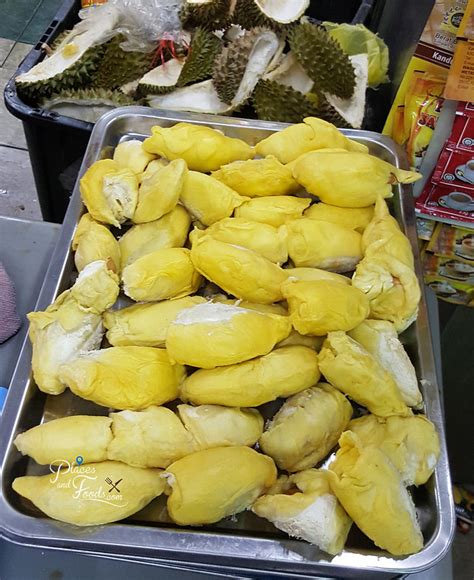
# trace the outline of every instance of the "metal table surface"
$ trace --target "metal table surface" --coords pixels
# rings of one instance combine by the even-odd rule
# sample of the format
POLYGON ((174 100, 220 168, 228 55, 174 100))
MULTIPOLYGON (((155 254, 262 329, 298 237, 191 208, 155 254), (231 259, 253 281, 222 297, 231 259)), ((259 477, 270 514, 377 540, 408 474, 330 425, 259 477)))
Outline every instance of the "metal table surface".
MULTIPOLYGON (((0 580, 92 580, 98 578, 113 578, 117 580, 148 579, 185 580, 202 580, 206 578, 239 578, 243 577, 173 567, 157 566, 151 561, 140 562, 82 555, 62 550, 47 550, 17 545, 0 538, 0 580)), ((26 313, 33 309, 43 282, 45 272, 60 229, 61 225, 0 217, 0 259, 13 281, 17 294, 17 306, 23 324, 18 334, 0 346, 0 385, 7 385, 13 373, 17 357, 27 332, 26 313)), ((441 362, 439 327, 436 297, 433 292, 427 292, 427 303, 431 324, 439 384, 441 386, 441 362)), ((422 573, 409 576, 410 580, 452 580, 451 552, 437 566, 422 573)))

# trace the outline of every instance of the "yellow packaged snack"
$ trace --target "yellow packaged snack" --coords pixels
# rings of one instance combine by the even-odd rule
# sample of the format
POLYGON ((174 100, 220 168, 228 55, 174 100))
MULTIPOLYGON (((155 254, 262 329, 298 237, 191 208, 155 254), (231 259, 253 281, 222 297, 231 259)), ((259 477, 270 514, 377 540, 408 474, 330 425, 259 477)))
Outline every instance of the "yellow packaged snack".
POLYGON ((344 272, 353 270, 362 257, 361 235, 357 232, 338 224, 307 218, 303 218, 292 222, 287 225, 288 231, 288 254, 296 267, 308 267, 319 268, 337 272, 344 272))
POLYGON ((185 370, 182 366, 171 362, 166 350, 148 347, 125 346, 123 347, 113 347, 83 354, 64 365, 60 369, 59 375, 61 382, 68 386, 74 394, 102 406, 118 409, 140 410, 152 405, 159 405, 177 398, 178 388, 185 376, 185 370))
MULTIPOLYGON (((205 234, 219 241, 243 247, 255 252, 274 263, 282 264, 288 260, 287 235, 286 228, 276 228, 270 225, 246 220, 242 218, 227 218, 215 223, 205 231, 205 234)), ((203 235, 204 231, 195 229, 192 233, 190 237, 192 244, 197 239, 203 235)))
POLYGON ((276 467, 271 459, 247 447, 220 447, 201 451, 187 456, 172 464, 163 475, 171 489, 167 504, 169 516, 179 525, 201 525, 216 522, 226 517, 240 512, 250 507, 258 497, 274 484, 276 477, 276 467))
POLYGON ((173 300, 167 300, 155 303, 137 304, 118 310, 114 310, 104 313, 104 324, 107 331, 107 339, 112 346, 143 346, 164 347, 169 326, 181 311, 192 306, 206 302, 205 298, 198 296, 189 296, 173 300))
POLYGON ((80 190, 82 199, 93 219, 119 227, 128 219, 133 219, 138 197, 138 180, 135 174, 129 169, 120 169, 117 163, 110 159, 95 161, 80 180, 80 190))
POLYGON ((100 525, 124 519, 139 511, 154 499, 163 493, 165 486, 160 470, 142 469, 129 466, 119 462, 105 461, 68 468, 65 464, 56 473, 40 476, 29 476, 19 477, 14 480, 12 486, 15 492, 29 500, 48 516, 54 519, 79 526, 100 525), (119 491, 113 490, 109 492, 103 483, 108 479, 114 482, 120 481, 119 491))
POLYGON ((179 363, 202 368, 210 368, 238 363, 270 352, 278 342, 289 335, 291 327, 288 317, 271 314, 266 314, 253 310, 247 310, 240 307, 217 303, 205 303, 183 310, 169 326, 166 341, 166 348, 171 358, 179 363))
POLYGON ((371 412, 382 417, 393 415, 410 416, 411 412, 404 402, 393 378, 377 361, 373 356, 354 340, 341 331, 329 333, 318 356, 320 370, 329 383, 358 403, 364 406, 371 412))
POLYGON ((72 242, 72 250, 75 251, 74 260, 78 272, 84 269, 88 264, 97 260, 103 260, 107 262, 108 267, 119 274, 121 265, 120 252, 120 247, 116 239, 107 227, 95 221, 90 214, 86 213, 81 218, 77 226, 72 242))
POLYGON ((274 196, 254 198, 244 202, 241 206, 237 207, 234 212, 235 217, 241 218, 278 227, 294 219, 301 218, 304 210, 309 207, 312 199, 306 198, 301 198, 287 195, 283 196, 278 196, 274 196))
POLYGON ((412 499, 403 484, 400 474, 385 454, 374 445, 362 446, 354 434, 349 431, 343 434, 339 442, 340 448, 336 455, 336 459, 329 466, 330 486, 345 510, 361 530, 378 546, 397 556, 407 555, 420 551, 423 546, 423 540, 412 499))
POLYGON ((215 240, 209 236, 202 236, 192 245, 191 258, 196 269, 204 276, 227 292, 241 299, 257 303, 268 304, 281 301, 283 297, 281 291, 281 285, 288 277, 283 269, 251 250, 215 240))
POLYGON ((361 208, 372 205, 380 194, 384 197, 392 197, 392 185, 398 183, 412 183, 421 178, 421 174, 400 169, 374 156, 363 153, 328 149, 311 152, 301 156, 292 163, 293 175, 298 183, 310 193, 319 197, 322 202, 340 207, 361 208))
POLYGON ((296 159, 305 153, 316 150, 330 148, 341 148, 350 151, 359 151, 365 153, 369 152, 367 147, 347 138, 332 124, 318 118, 312 117, 306 117, 303 122, 293 125, 273 134, 259 142, 255 148, 257 154, 262 156, 273 155, 282 163, 286 164, 296 159))
POLYGON ((181 202, 193 217, 203 224, 208 226, 216 222, 232 215, 233 211, 246 200, 229 187, 210 176, 194 171, 189 171, 185 180, 180 196, 181 202))
POLYGON ((346 428, 352 416, 352 406, 343 394, 331 386, 325 383, 318 383, 317 385, 298 393, 287 399, 267 427, 259 441, 260 446, 263 452, 273 458, 279 468, 291 472, 300 471, 314 466, 323 460, 337 443, 342 433, 346 428))
POLYGON ((178 123, 169 128, 156 126, 152 128, 152 136, 146 139, 143 144, 145 151, 165 157, 170 160, 183 158, 190 170, 199 171, 206 173, 217 169, 227 163, 237 160, 244 160, 252 158, 254 154, 252 147, 242 140, 225 136, 220 132, 205 126, 185 123, 178 123))
POLYGON ((78 302, 85 311, 97 314, 101 314, 115 303, 119 294, 119 278, 113 271, 109 270, 105 261, 98 260, 87 265, 80 273, 70 291, 71 296, 78 302))
POLYGON ((304 212, 304 217, 337 224, 358 232, 362 233, 372 219, 374 212, 374 206, 357 208, 345 207, 339 207, 320 202, 312 205, 304 212))
POLYGON ((181 387, 180 398, 184 401, 188 401, 194 404, 216 404, 234 407, 255 407, 274 400, 279 397, 287 397, 303 390, 317 383, 320 377, 316 353, 312 349, 301 346, 288 346, 275 349, 269 354, 243 363, 207 370, 198 370, 187 378, 181 387))
MULTIPOLYGON (((329 485, 328 471, 323 470, 309 469, 288 477, 282 486, 284 488, 273 493, 271 488, 268 495, 261 496, 252 506, 252 510, 255 514, 268 520, 276 527, 285 532, 291 537, 302 539, 317 546, 322 550, 332 555, 338 554, 344 547, 352 522, 333 493, 329 485)), ((287 477, 282 475, 279 480, 287 477)))
POLYGON ((201 277, 194 267, 190 255, 190 250, 183 248, 164 248, 145 255, 137 259, 129 265, 125 267, 122 273, 123 289, 126 295, 137 301, 155 301, 183 297, 196 292, 201 282, 201 277))
POLYGON ((350 330, 362 322, 369 314, 369 302, 362 292, 351 286, 328 280, 313 281, 297 280, 289 280, 281 286, 283 294, 288 302, 291 322, 296 330, 302 334, 307 335, 323 336, 334 330, 350 330))
POLYGON ((155 159, 154 155, 149 153, 144 150, 142 141, 136 139, 132 139, 118 144, 114 151, 113 159, 117 164, 120 169, 129 169, 137 175, 139 175, 144 172, 149 164, 155 159))
POLYGON ((341 283, 347 285, 351 285, 351 279, 343 275, 316 268, 298 267, 300 268, 285 268, 285 272, 287 273, 289 279, 293 278, 297 280, 308 281, 321 281, 326 280, 341 283))
POLYGON ((122 268, 130 264, 140 257, 158 250, 166 248, 183 247, 186 242, 191 222, 190 216, 182 206, 176 206, 173 210, 158 220, 144 224, 136 225, 129 229, 119 240, 122 268))
POLYGON ((417 415, 405 417, 394 416, 383 418, 372 415, 366 415, 350 422, 348 429, 355 433, 363 446, 373 445, 379 448, 384 452, 400 473, 405 485, 424 485, 433 473, 440 454, 439 438, 434 425, 423 415, 417 415))
POLYGON ((213 177, 238 192, 241 196, 256 197, 262 197, 275 195, 282 196, 295 193, 300 187, 293 177, 291 170, 279 162, 274 156, 269 156, 262 159, 253 159, 245 161, 236 161, 230 164, 222 166, 219 170, 212 173, 213 177))
POLYGON ((79 455, 86 463, 103 461, 107 459, 107 448, 112 439, 111 419, 107 417, 76 415, 53 420, 34 427, 18 435, 13 442, 22 455, 28 455, 41 465, 57 465, 58 460, 66 461, 72 464, 79 455))
POLYGON ((178 159, 171 162, 167 165, 156 170, 148 177, 142 180, 138 192, 138 200, 135 212, 133 218, 134 223, 145 223, 157 220, 172 210, 176 205, 179 199, 187 173, 187 168, 185 163, 182 159, 178 159))

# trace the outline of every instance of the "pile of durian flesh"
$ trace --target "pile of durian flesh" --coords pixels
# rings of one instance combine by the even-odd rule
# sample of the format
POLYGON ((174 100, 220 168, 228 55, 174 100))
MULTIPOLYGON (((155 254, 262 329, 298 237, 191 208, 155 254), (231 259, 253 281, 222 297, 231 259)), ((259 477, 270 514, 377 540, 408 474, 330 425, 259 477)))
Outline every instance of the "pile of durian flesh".
POLYGON ((397 556, 421 551, 423 540, 409 486, 424 485, 433 473, 440 451, 436 428, 420 411, 424 407, 415 370, 398 336, 415 320, 420 296, 410 244, 386 206, 394 182, 409 183, 420 177, 371 156, 364 145, 350 140, 325 121, 309 118, 257 143, 255 147, 200 124, 179 123, 168 128, 154 127, 146 141, 130 140, 118 145, 112 158, 95 162, 81 178, 80 189, 87 212, 80 220, 72 243, 79 277, 46 311, 29 314, 34 376, 38 388, 49 395, 60 395, 66 388, 110 412, 108 416, 71 416, 53 420, 16 436, 16 448, 42 465, 57 465, 56 475, 18 477, 12 487, 52 518, 78 525, 94 525, 125 519, 162 494, 166 494, 168 514, 177 525, 206 525, 248 509, 294 537, 303 539, 334 555, 342 550, 353 521, 376 545, 397 556), (104 480, 120 483, 120 493, 99 505, 89 499, 104 492, 104 480), (279 411, 264 425, 265 404, 282 398, 279 411), (82 494, 79 480, 87 475, 90 495, 82 494), (131 305, 116 302, 121 289, 131 305))

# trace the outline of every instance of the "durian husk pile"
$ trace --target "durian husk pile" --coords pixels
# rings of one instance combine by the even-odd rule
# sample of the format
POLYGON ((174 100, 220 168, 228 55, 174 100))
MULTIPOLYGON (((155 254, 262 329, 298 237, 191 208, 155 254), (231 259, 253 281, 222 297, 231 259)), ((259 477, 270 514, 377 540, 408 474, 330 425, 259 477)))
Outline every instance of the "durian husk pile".
POLYGON ((157 40, 156 48, 147 53, 125 50, 126 35, 114 32, 120 23, 120 15, 111 7, 103 25, 91 17, 59 36, 52 44, 46 59, 16 79, 19 95, 30 102, 57 113, 93 122, 105 111, 117 106, 136 103, 162 109, 227 115, 242 114, 264 120, 300 123, 305 116, 316 116, 342 127, 361 127, 364 119, 366 86, 387 81, 388 54, 383 41, 364 27, 326 23, 326 27, 311 23, 304 15, 310 0, 184 0, 179 14, 183 29, 157 40), (350 51, 346 53, 339 41, 350 51))
POLYGON ((394 182, 410 183, 420 177, 370 155, 366 145, 350 140, 325 120, 310 117, 252 145, 201 124, 178 123, 168 128, 155 126, 147 139, 120 142, 110 158, 93 162, 79 182, 85 209, 72 241, 78 279, 43 312, 30 313, 34 379, 40 390, 58 398, 67 389, 97 407, 92 415, 72 415, 38 425, 14 439, 17 449, 41 465, 56 465, 56 475, 17 477, 12 488, 54 519, 81 526, 104 524, 128 517, 151 505, 135 518, 188 526, 211 524, 249 509, 287 534, 308 541, 333 556, 343 549, 353 521, 379 548, 399 557, 420 551, 424 542, 409 487, 428 482, 440 452, 436 429, 424 415, 417 374, 398 335, 415 320, 420 296, 411 247, 386 205, 394 182), (76 490, 82 472, 94 494, 106 477, 122 490, 97 506, 76 490))

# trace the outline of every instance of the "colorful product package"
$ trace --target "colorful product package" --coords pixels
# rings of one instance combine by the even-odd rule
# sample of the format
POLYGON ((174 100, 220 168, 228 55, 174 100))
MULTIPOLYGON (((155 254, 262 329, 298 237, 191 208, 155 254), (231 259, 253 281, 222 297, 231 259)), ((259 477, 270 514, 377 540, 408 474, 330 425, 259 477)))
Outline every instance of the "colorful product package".
POLYGON ((452 150, 445 146, 440 156, 436 167, 431 179, 433 183, 446 184, 452 184, 464 191, 474 193, 474 154, 468 151, 456 149, 452 150))
POLYGON ((426 249, 431 252, 441 256, 450 257, 457 259, 468 264, 474 264, 474 231, 464 228, 454 227, 440 222, 436 227, 432 237, 426 249))
POLYGON ((420 215, 427 215, 437 219, 450 223, 467 225, 471 223, 474 228, 474 194, 466 191, 461 187, 457 187, 453 184, 434 184, 429 181, 425 186, 420 196, 416 199, 415 206, 415 211, 420 215))

